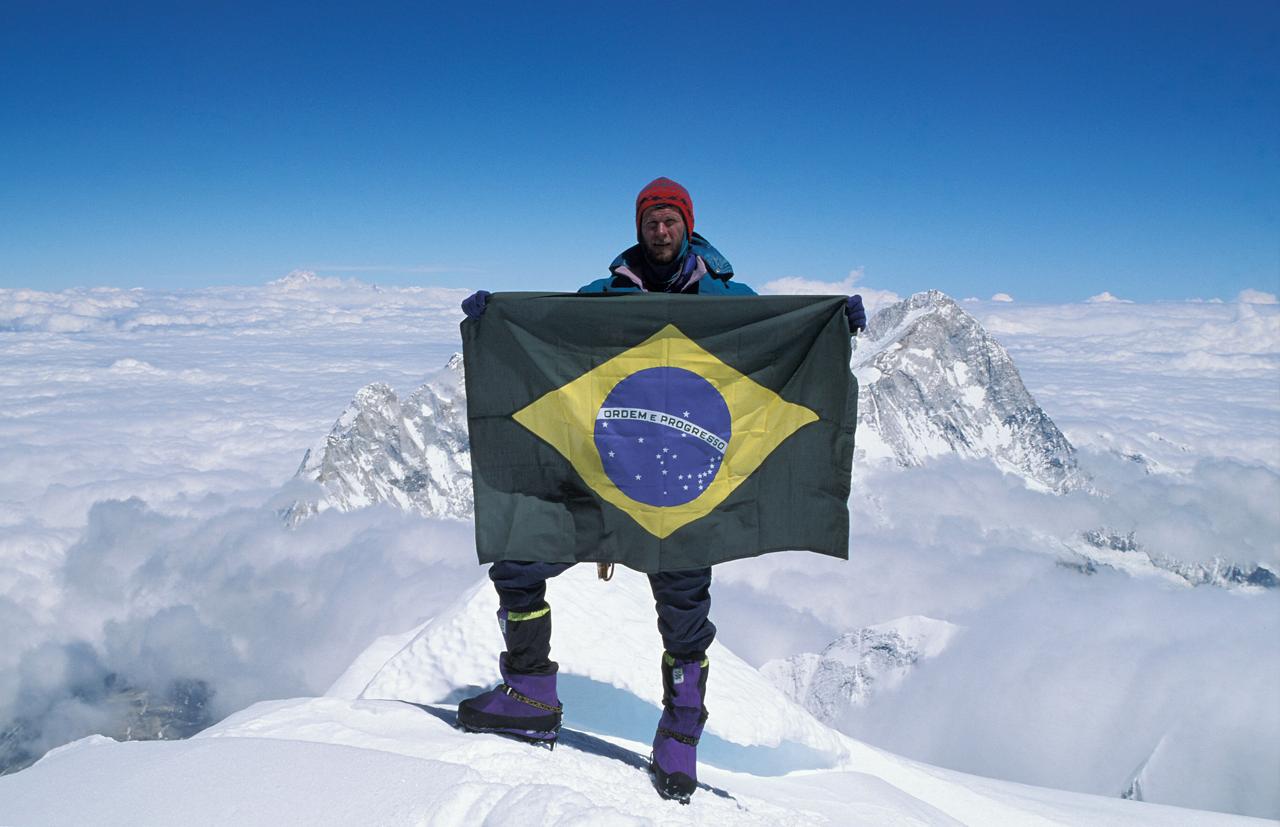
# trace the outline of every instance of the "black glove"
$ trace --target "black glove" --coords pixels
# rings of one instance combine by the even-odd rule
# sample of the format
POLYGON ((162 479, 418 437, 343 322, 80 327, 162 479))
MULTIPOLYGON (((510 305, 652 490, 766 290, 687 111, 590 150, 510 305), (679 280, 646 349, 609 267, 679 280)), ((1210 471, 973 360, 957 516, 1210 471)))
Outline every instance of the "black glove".
POLYGON ((477 319, 481 317, 485 311, 488 299, 491 294, 489 291, 479 290, 464 300, 461 304, 462 309, 468 318, 473 319, 477 319))
POLYGON ((851 333, 856 333, 866 328, 867 318, 861 295, 856 294, 851 296, 847 300, 845 310, 848 323, 851 333))

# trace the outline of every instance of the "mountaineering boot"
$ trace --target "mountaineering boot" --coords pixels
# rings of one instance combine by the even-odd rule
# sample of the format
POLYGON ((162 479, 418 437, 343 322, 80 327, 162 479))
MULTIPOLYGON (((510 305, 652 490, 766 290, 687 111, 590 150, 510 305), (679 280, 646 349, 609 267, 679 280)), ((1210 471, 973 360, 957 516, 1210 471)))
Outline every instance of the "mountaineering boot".
POLYGON ((457 725, 467 731, 496 733, 553 746, 561 725, 562 709, 556 690, 557 664, 549 659, 551 622, 549 606, 544 603, 541 608, 530 612, 510 612, 505 609, 498 610, 498 620, 508 649, 500 655, 499 666, 503 682, 495 688, 463 701, 458 706, 457 725))
POLYGON ((556 694, 556 675, 526 675, 510 672, 504 658, 500 665, 504 682, 497 687, 461 702, 458 707, 457 724, 467 731, 503 734, 534 742, 554 743, 561 725, 562 709, 556 694))
POLYGON ((689 660, 678 660, 669 653, 664 652, 662 664, 664 691, 664 708, 655 734, 651 763, 656 788, 663 798, 677 800, 686 805, 697 787, 696 762, 696 748, 708 716, 704 701, 709 662, 705 657, 689 660))

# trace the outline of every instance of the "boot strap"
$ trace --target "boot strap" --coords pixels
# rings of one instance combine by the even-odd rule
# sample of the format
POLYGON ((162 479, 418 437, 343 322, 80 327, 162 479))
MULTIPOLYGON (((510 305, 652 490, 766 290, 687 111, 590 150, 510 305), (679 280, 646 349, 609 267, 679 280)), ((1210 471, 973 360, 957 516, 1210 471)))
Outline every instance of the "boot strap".
POLYGON ((520 702, 542 710, 558 713, 562 711, 562 705, 558 705, 554 706, 546 704, 524 695, 515 690, 510 686, 504 683, 501 688, 507 695, 520 702))
POLYGON ((700 738, 675 732, 666 728, 658 727, 657 734, 667 737, 689 746, 697 747, 700 738))

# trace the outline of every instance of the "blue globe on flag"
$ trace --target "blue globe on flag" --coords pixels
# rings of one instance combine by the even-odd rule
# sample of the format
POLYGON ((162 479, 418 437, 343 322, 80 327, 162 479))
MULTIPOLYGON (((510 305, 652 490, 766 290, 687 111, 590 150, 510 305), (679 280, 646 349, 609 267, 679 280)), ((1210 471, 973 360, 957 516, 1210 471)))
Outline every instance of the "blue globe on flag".
POLYGON ((658 367, 637 371, 619 382, 607 396, 595 420, 594 440, 607 476, 622 492, 635 501, 656 506, 679 506, 694 500, 709 486, 721 467, 731 434, 731 416, 726 402, 713 385, 698 374, 682 368, 658 367))

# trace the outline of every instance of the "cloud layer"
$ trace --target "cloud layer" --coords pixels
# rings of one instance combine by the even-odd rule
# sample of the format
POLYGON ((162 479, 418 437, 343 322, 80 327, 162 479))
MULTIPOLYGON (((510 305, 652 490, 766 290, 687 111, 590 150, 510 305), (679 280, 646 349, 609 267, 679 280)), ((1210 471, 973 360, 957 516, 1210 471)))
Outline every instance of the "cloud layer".
MULTIPOLYGON (((787 552, 718 567, 714 595, 721 640, 753 663, 818 649, 844 631, 914 613, 957 622, 967 630, 954 647, 844 726, 877 744, 960 769, 1114 795, 1163 738, 1164 748, 1150 766, 1152 794, 1175 803, 1280 815, 1270 783, 1280 726, 1266 702, 1278 693, 1280 595, 1184 588, 1104 571, 1090 577, 1059 565, 1066 541, 1101 525, 1130 532, 1149 550, 1186 560, 1224 559, 1280 566, 1280 526, 1272 507, 1280 497, 1280 307, 1252 301, 1228 303, 1025 305, 1000 301, 965 304, 1011 352, 1030 391, 1076 444, 1102 495, 1040 495, 986 464, 943 459, 916 470, 856 469, 849 562, 787 552), (1212 771, 1193 776, 1183 760, 1199 752, 1212 771)), ((407 393, 457 349, 462 290, 378 289, 360 282, 295 275, 264 287, 176 292, 100 290, 0 292, 0 720, 31 754, 93 730, 117 732, 134 690, 174 701, 200 681, 212 692, 201 707, 213 718, 261 698, 321 692, 374 636, 411 628, 479 579, 469 525, 425 520, 382 508, 322 515, 291 532, 276 512, 300 493, 290 479, 301 457, 365 383, 382 380, 407 393)), ((840 284, 776 281, 771 290, 864 294, 872 306, 896 297, 859 285, 857 272, 840 284)))

